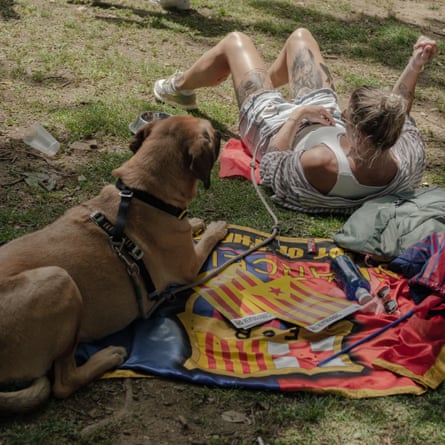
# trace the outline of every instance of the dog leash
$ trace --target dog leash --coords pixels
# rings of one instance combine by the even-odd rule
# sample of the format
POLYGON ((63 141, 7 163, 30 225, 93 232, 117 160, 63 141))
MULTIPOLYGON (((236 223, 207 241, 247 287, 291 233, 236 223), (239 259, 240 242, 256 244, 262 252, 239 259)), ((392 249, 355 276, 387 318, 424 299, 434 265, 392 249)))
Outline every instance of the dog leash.
POLYGON ((190 284, 176 287, 173 285, 168 289, 161 292, 160 297, 163 302, 184 291, 203 284, 219 274, 230 265, 246 257, 255 251, 263 247, 273 241, 279 233, 280 228, 279 221, 272 209, 267 202, 264 196, 259 188, 255 178, 256 160, 258 149, 256 146, 250 166, 251 181, 257 194, 265 208, 271 217, 273 221, 272 231, 268 238, 244 252, 230 259, 223 264, 204 275, 203 277, 190 284))
MULTIPOLYGON (((156 292, 154 285, 142 259, 143 254, 142 250, 138 248, 142 254, 141 258, 137 260, 138 268, 142 275, 148 295, 148 300, 153 304, 147 313, 142 310, 142 297, 138 288, 134 283, 135 275, 135 270, 127 266, 127 270, 133 282, 135 289, 140 312, 143 318, 147 318, 163 303, 171 299, 176 295, 206 282, 219 274, 229 266, 234 263, 244 258, 273 241, 279 233, 279 223, 278 219, 264 197, 259 188, 255 177, 256 161, 258 146, 254 152, 253 158, 250 165, 251 173, 251 181, 257 194, 266 210, 272 218, 273 222, 272 230, 270 236, 258 244, 250 248, 246 251, 230 259, 220 266, 214 269, 199 279, 190 284, 179 286, 172 284, 166 289, 160 292, 156 292)), ((126 217, 131 201, 133 197, 164 211, 171 214, 179 219, 183 219, 187 214, 187 209, 183 209, 173 206, 162 201, 150 194, 144 191, 127 187, 119 178, 115 186, 120 190, 121 200, 116 225, 111 234, 107 232, 110 236, 110 244, 112 248, 118 255, 123 253, 119 249, 127 244, 130 240, 124 236, 124 230, 126 217)), ((108 221, 109 226, 113 227, 111 223, 102 215, 97 212, 94 218, 94 213, 90 216, 97 225, 99 221, 108 221)))

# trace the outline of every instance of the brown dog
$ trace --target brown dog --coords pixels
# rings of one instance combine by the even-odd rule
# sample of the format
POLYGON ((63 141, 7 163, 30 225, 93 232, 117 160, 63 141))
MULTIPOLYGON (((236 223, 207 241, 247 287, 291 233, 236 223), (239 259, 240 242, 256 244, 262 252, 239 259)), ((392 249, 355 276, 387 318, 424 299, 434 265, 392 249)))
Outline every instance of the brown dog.
POLYGON ((98 196, 70 210, 48 227, 13 241, 0 248, 0 384, 32 382, 28 387, 0 393, 0 411, 9 413, 27 411, 38 406, 49 397, 51 389, 47 373, 52 367, 54 376, 52 391, 55 397, 63 398, 122 362, 127 354, 124 348, 111 346, 95 354, 82 366, 76 367, 74 355, 78 342, 97 339, 122 329, 139 316, 149 316, 153 304, 141 278, 140 268, 146 267, 156 293, 173 283, 192 283, 213 248, 227 233, 226 222, 211 222, 197 244, 192 239, 193 231, 203 227, 202 220, 184 218, 184 211, 196 193, 198 180, 202 180, 207 189, 210 184, 210 173, 219 153, 220 137, 208 121, 188 116, 174 116, 167 119, 155 121, 140 129, 130 147, 136 154, 112 173, 127 187, 122 191, 112 185, 106 186, 98 196), (145 253, 138 263, 121 248, 123 244, 113 239, 113 232, 120 223, 120 213, 126 213, 124 220, 124 238, 131 248, 136 247, 145 253), (96 223, 106 219, 109 224, 104 227, 96 223), (154 204, 144 200, 148 195, 154 199, 154 204), (137 295, 143 297, 138 305, 137 295))

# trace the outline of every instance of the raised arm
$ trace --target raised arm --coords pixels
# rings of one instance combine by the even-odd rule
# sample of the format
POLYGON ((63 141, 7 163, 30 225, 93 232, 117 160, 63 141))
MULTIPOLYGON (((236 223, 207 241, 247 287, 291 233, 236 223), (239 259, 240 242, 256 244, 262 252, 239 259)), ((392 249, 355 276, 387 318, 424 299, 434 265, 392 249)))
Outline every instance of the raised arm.
POLYGON ((412 55, 407 65, 398 80, 393 90, 395 93, 399 94, 407 100, 407 114, 410 113, 412 106, 416 84, 420 73, 423 69, 424 65, 430 61, 437 54, 438 50, 436 42, 425 36, 420 36, 414 46, 412 55))

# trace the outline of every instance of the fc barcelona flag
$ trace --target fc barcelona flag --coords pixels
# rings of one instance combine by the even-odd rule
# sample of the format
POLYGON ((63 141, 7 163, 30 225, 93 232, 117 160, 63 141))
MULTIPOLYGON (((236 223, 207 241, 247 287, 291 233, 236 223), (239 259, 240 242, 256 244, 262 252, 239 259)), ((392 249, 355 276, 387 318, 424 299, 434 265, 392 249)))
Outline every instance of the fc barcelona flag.
MULTIPOLYGON (((388 296, 398 309, 388 313, 378 298, 363 306, 348 301, 336 284, 330 271, 330 259, 344 252, 329 239, 314 239, 316 250, 308 249, 307 239, 278 237, 274 241, 230 265, 205 282, 179 294, 165 304, 148 320, 138 320, 123 331, 94 344, 79 345, 78 356, 79 362, 98 349, 112 343, 126 346, 129 357, 120 368, 104 377, 160 375, 210 385, 291 391, 310 391, 341 394, 347 397, 373 397, 404 393, 421 394, 429 388, 435 388, 445 379, 445 337, 443 327, 444 299, 433 295, 422 302, 422 306, 416 306, 412 300, 407 279, 383 267, 361 269, 371 286, 373 296, 383 287, 390 290, 388 296), (390 329, 384 329, 413 309, 413 315, 390 329), (357 347, 347 348, 358 343, 357 347)), ((230 226, 229 233, 208 259, 200 278, 264 240, 269 235, 244 227, 230 226)))

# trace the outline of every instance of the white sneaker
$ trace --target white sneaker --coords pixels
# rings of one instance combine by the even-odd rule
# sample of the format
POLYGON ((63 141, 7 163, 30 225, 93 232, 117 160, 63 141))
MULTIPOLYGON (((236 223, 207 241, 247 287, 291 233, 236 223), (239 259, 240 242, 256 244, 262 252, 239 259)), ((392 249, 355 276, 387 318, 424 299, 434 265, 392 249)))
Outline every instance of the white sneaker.
POLYGON ((197 108, 196 99, 196 95, 193 90, 176 90, 174 83, 175 78, 177 74, 175 74, 166 79, 161 79, 155 82, 154 88, 153 92, 155 97, 158 101, 181 107, 182 108, 188 110, 192 110, 197 108))
POLYGON ((152 0, 153 3, 158 3, 161 7, 166 8, 175 8, 179 9, 184 10, 190 9, 190 0, 152 0))

